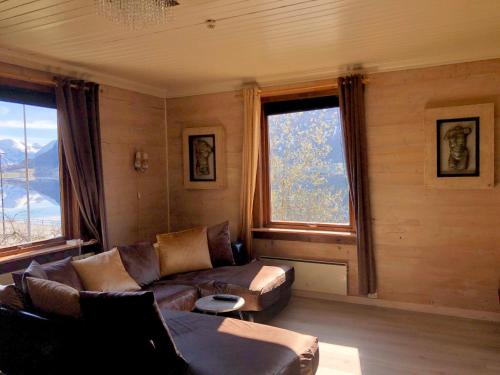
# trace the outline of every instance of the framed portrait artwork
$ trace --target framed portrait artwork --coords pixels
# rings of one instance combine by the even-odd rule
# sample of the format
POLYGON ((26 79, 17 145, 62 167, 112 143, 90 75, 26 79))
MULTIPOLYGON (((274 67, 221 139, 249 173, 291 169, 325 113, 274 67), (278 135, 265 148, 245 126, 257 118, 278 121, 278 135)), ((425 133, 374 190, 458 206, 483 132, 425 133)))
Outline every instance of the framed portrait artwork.
POLYGON ((426 109, 425 114, 426 148, 425 171, 425 187, 442 188, 476 189, 487 188, 492 188, 494 184, 494 113, 493 104, 487 103, 462 106, 434 108, 426 109))
POLYGON ((185 188, 192 189, 217 189, 225 186, 225 155, 224 130, 222 126, 210 127, 188 128, 183 130, 183 156, 184 184, 185 188))

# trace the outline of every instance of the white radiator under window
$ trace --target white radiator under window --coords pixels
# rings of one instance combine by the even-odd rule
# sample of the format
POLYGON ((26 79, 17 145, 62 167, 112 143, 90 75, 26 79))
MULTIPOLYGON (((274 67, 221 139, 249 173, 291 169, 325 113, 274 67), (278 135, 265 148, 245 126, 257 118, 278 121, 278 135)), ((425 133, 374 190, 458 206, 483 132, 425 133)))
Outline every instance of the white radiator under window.
POLYGON ((283 264, 293 266, 295 270, 295 281, 291 289, 299 291, 315 292, 329 294, 347 295, 347 264, 343 263, 314 261, 294 259, 280 258, 261 256, 260 258, 266 263, 270 265, 283 264))

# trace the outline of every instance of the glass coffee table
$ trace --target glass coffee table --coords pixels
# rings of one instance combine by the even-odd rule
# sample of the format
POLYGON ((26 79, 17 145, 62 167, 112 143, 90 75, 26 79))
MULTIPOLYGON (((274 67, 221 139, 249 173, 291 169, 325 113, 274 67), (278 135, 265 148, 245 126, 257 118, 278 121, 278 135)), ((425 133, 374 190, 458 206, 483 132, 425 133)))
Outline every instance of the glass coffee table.
POLYGON ((215 315, 232 312, 237 312, 241 320, 244 320, 243 315, 240 309, 242 308, 245 303, 244 298, 235 295, 225 294, 219 294, 215 295, 211 295, 198 299, 195 304, 196 309, 201 312, 215 315), (229 301, 214 299, 214 296, 230 297, 234 298, 234 301, 229 301))

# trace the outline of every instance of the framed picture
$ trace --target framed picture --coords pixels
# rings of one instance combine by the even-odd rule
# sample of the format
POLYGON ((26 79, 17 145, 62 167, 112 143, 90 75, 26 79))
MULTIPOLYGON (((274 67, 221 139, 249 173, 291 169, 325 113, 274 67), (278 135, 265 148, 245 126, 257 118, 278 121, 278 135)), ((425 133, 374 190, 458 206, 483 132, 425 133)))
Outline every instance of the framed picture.
POLYGON ((437 139, 437 177, 465 177, 469 176, 474 177, 480 175, 480 145, 479 141, 480 117, 470 117, 468 118, 446 119, 439 119, 436 121, 437 139))
POLYGON ((431 188, 466 189, 482 189, 493 188, 494 184, 494 106, 490 103, 469 105, 425 109, 425 123, 426 149, 424 181, 426 187, 431 188))
POLYGON ((213 127, 187 128, 183 130, 183 151, 184 187, 190 189, 215 189, 225 187, 225 159, 224 130, 221 126, 213 127))

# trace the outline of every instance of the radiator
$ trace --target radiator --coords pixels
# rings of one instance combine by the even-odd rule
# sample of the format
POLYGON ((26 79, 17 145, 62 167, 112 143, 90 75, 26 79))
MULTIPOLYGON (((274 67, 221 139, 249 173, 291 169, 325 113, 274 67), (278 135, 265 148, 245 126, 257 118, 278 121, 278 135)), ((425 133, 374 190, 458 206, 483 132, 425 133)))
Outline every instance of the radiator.
POLYGON ((302 260, 285 258, 280 258, 261 256, 260 258, 267 264, 271 265, 282 264, 293 266, 295 270, 295 281, 291 289, 299 291, 315 292, 329 294, 347 295, 347 264, 343 263, 302 260))

